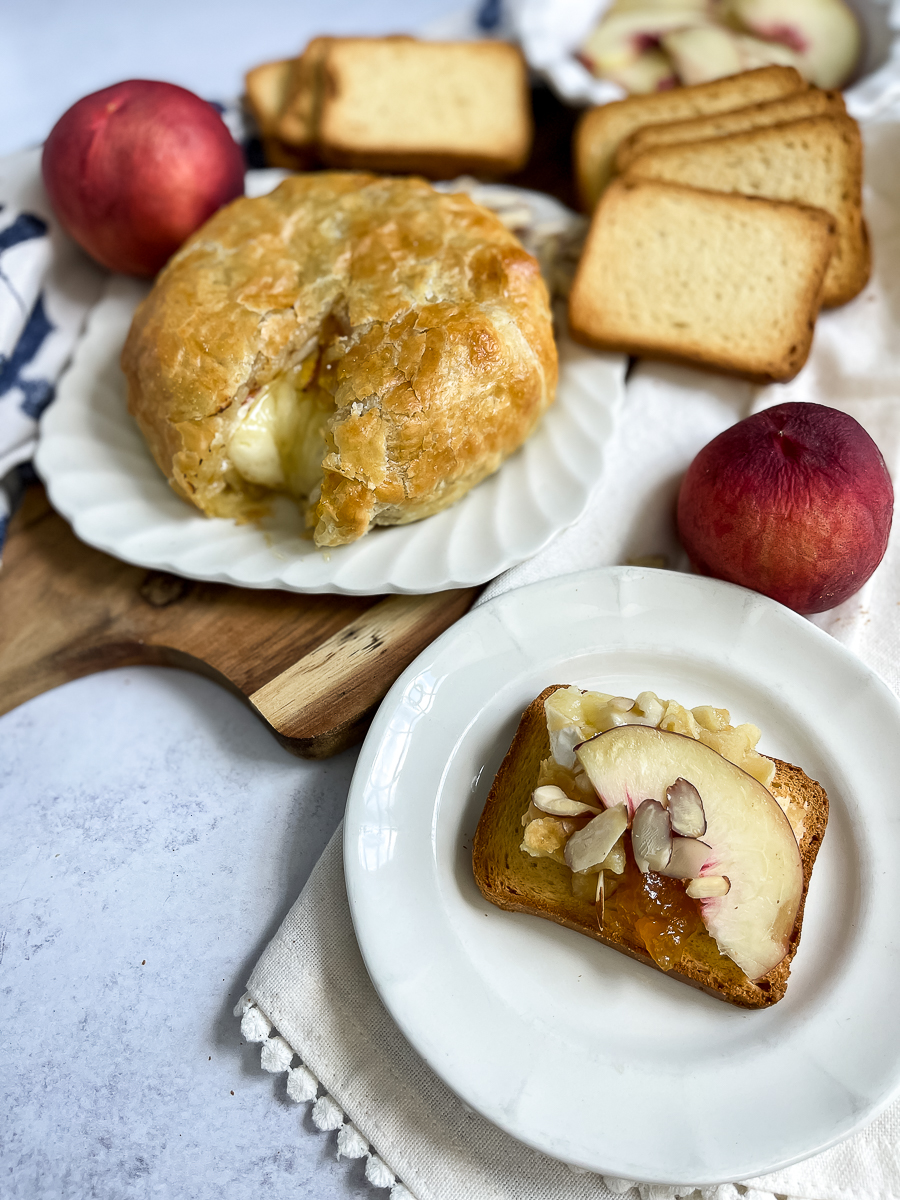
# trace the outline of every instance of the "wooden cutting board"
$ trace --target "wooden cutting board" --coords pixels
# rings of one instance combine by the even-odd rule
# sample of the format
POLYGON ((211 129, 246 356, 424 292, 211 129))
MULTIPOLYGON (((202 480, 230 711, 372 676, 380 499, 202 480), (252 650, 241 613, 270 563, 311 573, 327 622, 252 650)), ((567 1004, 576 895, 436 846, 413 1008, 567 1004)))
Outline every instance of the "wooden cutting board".
MULTIPOLYGON (((0 714, 63 682, 111 667, 139 664, 183 666, 217 679, 247 701, 291 752, 310 758, 328 757, 361 739, 376 708, 392 683, 421 650, 469 609, 481 589, 466 589, 424 596, 356 597, 305 595, 198 582, 125 564, 83 544, 49 504, 41 487, 33 487, 12 522, 0 570, 0 714)), ((532 94, 535 134, 533 152, 524 170, 504 182, 547 192, 575 208, 570 146, 577 113, 540 86, 532 94)))
POLYGON ((309 758, 328 757, 361 739, 376 708, 392 683, 421 650, 469 609, 481 589, 471 588, 421 596, 358 597, 306 595, 199 582, 123 563, 78 541, 68 524, 51 507, 42 488, 34 486, 26 494, 23 505, 12 520, 0 570, 0 714, 53 687, 102 669, 137 664, 169 665, 190 668, 220 681, 246 701, 291 752, 309 758))

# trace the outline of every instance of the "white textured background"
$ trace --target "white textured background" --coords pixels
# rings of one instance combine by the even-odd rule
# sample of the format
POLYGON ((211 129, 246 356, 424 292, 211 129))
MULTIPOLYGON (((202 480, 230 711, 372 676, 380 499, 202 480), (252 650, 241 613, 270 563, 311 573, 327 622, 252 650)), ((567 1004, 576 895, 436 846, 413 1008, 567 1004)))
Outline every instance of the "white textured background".
POLYGON ((292 56, 316 33, 389 33, 415 30, 469 6, 465 0, 260 0, 5 0, 0 5, 0 155, 41 142, 62 112, 83 95, 126 78, 161 79, 184 86, 210 99, 239 94, 245 70, 259 62, 292 56))
POLYGON ((4 1200, 56 1197, 108 1200, 142 1197, 369 1197, 360 1164, 335 1161, 333 1137, 315 1131, 303 1108, 286 1101, 283 1081, 260 1071, 258 1046, 243 1046, 232 1009, 256 960, 291 905, 339 819, 356 756, 352 750, 326 763, 311 764, 288 755, 241 702, 207 679, 162 668, 133 668, 102 674, 64 686, 0 717, 0 1185, 4 1200))

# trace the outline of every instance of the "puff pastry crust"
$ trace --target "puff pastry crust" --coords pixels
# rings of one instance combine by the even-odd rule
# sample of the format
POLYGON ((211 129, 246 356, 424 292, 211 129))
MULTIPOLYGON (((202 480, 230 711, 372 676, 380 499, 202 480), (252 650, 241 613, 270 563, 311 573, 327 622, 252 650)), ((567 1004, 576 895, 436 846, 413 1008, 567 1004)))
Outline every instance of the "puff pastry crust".
POLYGON ((452 503, 489 474, 529 436, 554 394, 558 370, 548 297, 537 264, 495 215, 461 194, 441 195, 422 180, 381 178, 361 173, 324 172, 290 177, 267 197, 237 200, 211 218, 174 256, 135 315, 122 357, 131 410, 172 488, 208 515, 254 519, 264 513, 272 490, 244 478, 229 456, 229 441, 263 389, 286 379, 298 379, 317 396, 324 440, 321 482, 304 502, 316 543, 329 546, 352 542, 375 525, 401 524, 429 516, 452 503))

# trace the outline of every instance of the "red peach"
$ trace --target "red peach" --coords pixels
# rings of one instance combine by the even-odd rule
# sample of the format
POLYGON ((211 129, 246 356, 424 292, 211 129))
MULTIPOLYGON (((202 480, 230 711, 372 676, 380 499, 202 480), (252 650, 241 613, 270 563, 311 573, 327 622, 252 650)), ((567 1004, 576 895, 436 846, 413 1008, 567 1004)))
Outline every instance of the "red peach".
POLYGON ((699 452, 686 473, 680 489, 677 514, 679 535, 695 570, 761 592, 799 612, 807 614, 831 609, 856 592, 869 578, 885 554, 892 519, 893 489, 885 462, 876 444, 856 420, 844 413, 817 403, 785 403, 751 416, 724 431, 699 452))
POLYGON ((244 193, 244 156, 214 107, 194 94, 170 83, 130 79, 82 98, 61 117, 46 140, 42 162, 44 184, 54 210, 63 227, 91 256, 110 269, 140 276, 153 276, 192 232, 225 203, 244 193))

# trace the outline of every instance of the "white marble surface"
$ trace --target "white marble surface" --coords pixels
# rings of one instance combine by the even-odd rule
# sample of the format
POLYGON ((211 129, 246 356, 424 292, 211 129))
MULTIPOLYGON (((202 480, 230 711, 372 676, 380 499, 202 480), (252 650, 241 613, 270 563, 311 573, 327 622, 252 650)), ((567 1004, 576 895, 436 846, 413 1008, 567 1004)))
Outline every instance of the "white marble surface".
POLYGON ((260 1071, 258 1046, 244 1046, 232 1010, 258 955, 285 915, 340 818, 356 755, 353 750, 322 764, 289 756, 247 708, 216 684, 182 671, 133 667, 84 679, 40 697, 0 718, 0 1126, 0 1193, 9 1200, 42 1197, 246 1197, 374 1197, 358 1163, 336 1162, 333 1134, 321 1134, 284 1094, 284 1079, 260 1071))
MULTIPOLYGON (((236 699, 210 682, 176 670, 129 669, 80 680, 0 717, 0 1195, 7 1198, 254 1197, 374 1198, 360 1162, 335 1161, 335 1134, 322 1134, 284 1095, 284 1079, 260 1071, 258 1047, 243 1046, 231 1010, 256 959, 296 896, 342 814, 355 752, 318 765, 290 757, 236 699)), ((172 80, 211 98, 238 93, 244 71, 257 62, 293 53, 314 33, 410 31, 459 11, 461 0, 341 0, 325 8, 302 0, 157 0, 151 5, 105 0, 36 0, 0 6, 0 155, 40 142, 67 106, 88 92, 129 76, 172 80)))

